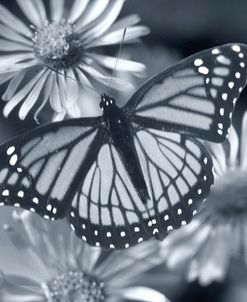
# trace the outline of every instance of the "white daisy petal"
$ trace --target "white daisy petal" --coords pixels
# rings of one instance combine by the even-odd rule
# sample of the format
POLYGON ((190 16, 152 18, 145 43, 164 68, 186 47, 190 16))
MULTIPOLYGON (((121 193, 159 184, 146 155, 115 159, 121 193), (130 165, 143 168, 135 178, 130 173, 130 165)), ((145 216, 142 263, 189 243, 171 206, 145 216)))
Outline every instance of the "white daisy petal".
POLYGON ((45 276, 45 270, 47 270, 45 267, 43 262, 39 255, 35 253, 35 251, 30 244, 29 240, 28 240, 27 236, 23 236, 25 235, 25 233, 22 235, 19 231, 18 233, 18 229, 15 229, 10 226, 4 225, 4 229, 8 238, 18 252, 20 252, 25 255, 26 255, 29 260, 26 266, 35 265, 37 270, 41 275, 44 274, 45 276))
POLYGON ((121 30, 125 28, 128 28, 140 22, 141 19, 139 15, 135 14, 132 15, 128 16, 127 16, 117 21, 111 26, 107 32, 108 33, 113 32, 120 29, 121 30))
POLYGON ((54 73, 50 73, 49 77, 46 82, 44 90, 44 94, 43 99, 41 104, 36 111, 34 115, 35 122, 36 121, 39 125, 39 122, 38 117, 41 111, 44 107, 46 104, 48 100, 51 95, 55 79, 54 73))
POLYGON ((52 118, 52 122, 56 122, 60 121, 64 119, 66 115, 66 111, 65 110, 63 111, 58 113, 56 112, 54 113, 52 118))
POLYGON ((130 60, 113 57, 102 55, 101 55, 94 53, 86 53, 86 55, 92 58, 98 62, 99 64, 104 66, 110 69, 114 69, 116 65, 116 71, 122 71, 136 73, 145 74, 146 68, 147 67, 143 64, 133 61, 130 60), (117 62, 117 67, 116 64, 116 60, 117 62))
MULTIPOLYGON (((226 275, 226 267, 222 267, 218 264, 222 262, 216 263, 214 260, 216 259, 211 259, 209 258, 206 265, 203 267, 203 271, 199 276, 198 280, 201 285, 204 286, 208 286, 213 282, 217 281, 218 282, 222 282, 224 279, 226 275)), ((217 260, 221 260, 222 258, 221 259, 217 259, 217 260)), ((226 255, 224 254, 223 254, 224 256, 226 255)))
POLYGON ((10 302, 8 301, 15 302, 17 301, 22 302, 44 302, 45 297, 41 290, 40 286, 38 282, 34 282, 31 278, 26 278, 22 276, 18 275, 14 275, 6 274, 1 279, 0 289, 1 293, 0 295, 1 297, 1 302, 10 302))
POLYGON ((22 43, 31 46, 33 46, 33 42, 27 38, 25 36, 21 35, 15 31, 8 27, 2 24, 0 24, 0 36, 1 36, 9 40, 22 43))
POLYGON ((37 83, 33 88, 28 96, 22 105, 19 112, 19 118, 22 120, 24 120, 29 112, 35 104, 37 101, 42 89, 43 89, 44 85, 45 82, 50 72, 51 71, 47 71, 47 72, 43 74, 37 83))
POLYGON ((114 89, 120 90, 133 89, 133 85, 132 84, 121 79, 115 77, 113 78, 109 76, 107 76, 103 74, 94 68, 88 65, 84 64, 80 64, 80 66, 82 69, 96 80, 98 81, 104 85, 109 86, 110 83, 112 85, 110 86, 114 89))
POLYGON ((27 241, 25 237, 20 234, 12 227, 8 225, 4 225, 4 231, 5 231, 7 236, 10 241, 15 247, 18 251, 22 251, 28 249, 29 247, 28 241, 27 241))
POLYGON ((32 48, 30 46, 17 42, 7 40, 3 39, 0 39, 0 51, 16 52, 17 51, 32 51, 32 48))
POLYGON ((28 240, 30 245, 34 246, 35 248, 36 246, 38 247, 40 240, 40 236, 38 230, 32 225, 33 219, 32 213, 27 211, 23 211, 19 212, 17 211, 13 211, 12 216, 14 221, 18 223, 25 231, 25 236, 28 240))
POLYGON ((50 5, 51 17, 51 21, 60 21, 63 17, 64 12, 65 0, 50 0, 50 5))
POLYGON ((47 13, 46 12, 46 8, 45 8, 43 0, 39 0, 41 1, 33 1, 35 6, 37 7, 37 10, 40 16, 41 21, 42 25, 45 24, 45 23, 48 19, 47 13))
POLYGON ((241 137, 241 141, 240 158, 240 164, 242 169, 247 169, 247 110, 244 114, 242 121, 241 137))
POLYGON ((111 286, 118 288, 121 287, 131 286, 135 282, 138 277, 151 269, 161 264, 160 260, 156 261, 157 255, 153 254, 154 259, 152 261, 149 257, 149 261, 143 261, 144 257, 142 260, 136 261, 136 263, 128 264, 127 268, 122 267, 122 270, 118 269, 115 274, 110 278, 111 286))
POLYGON ((70 11, 69 16, 68 18, 69 22, 73 23, 74 22, 80 17, 87 7, 89 2, 89 0, 75 0, 70 11))
POLYGON ((210 143, 205 142, 206 146, 208 147, 214 158, 217 162, 219 168, 221 172, 222 173, 226 171, 227 167, 227 163, 226 154, 222 144, 210 143))
MULTIPOLYGON (((29 247, 27 250, 27 256, 31 257, 28 263, 37 266, 37 273, 39 277, 44 278, 49 278, 50 275, 54 273, 54 259, 57 263, 57 254, 54 250, 55 241, 57 237, 53 238, 47 234, 48 229, 47 228, 50 222, 45 223, 42 219, 36 217, 31 213, 27 211, 16 212, 15 210, 13 217, 17 223, 19 223, 18 227, 24 230, 25 237, 29 242, 29 247)), ((55 228, 54 223, 51 227, 55 228)))
POLYGON ((2 5, 0 3, 0 21, 6 25, 11 28, 15 31, 20 33, 26 36, 30 37, 32 36, 32 32, 21 20, 16 17, 8 10, 2 5))
MULTIPOLYGON (((42 25, 42 21, 41 20, 40 15, 37 9, 38 8, 34 3, 34 1, 30 0, 16 0, 16 1, 21 9, 25 15, 32 23, 38 27, 39 27, 42 25)), ((40 1, 42 0, 38 0, 40 1)))
POLYGON ((78 31, 83 30, 84 30, 83 28, 98 17, 99 17, 109 4, 110 0, 96 0, 92 2, 94 3, 90 3, 90 7, 89 5, 85 15, 83 15, 81 19, 78 20, 76 24, 76 28, 78 31))
POLYGON ((232 126, 229 133, 228 139, 230 147, 229 163, 230 167, 235 167, 237 164, 238 160, 239 144, 239 140, 238 135, 234 127, 232 126))
POLYGON ((27 68, 31 69, 32 66, 35 66, 39 64, 39 63, 36 58, 29 60, 28 60, 24 62, 18 62, 14 64, 11 66, 3 66, 5 67, 1 70, 0 68, 0 74, 13 73, 19 72, 22 69, 27 68))
MULTIPOLYGON (((101 37, 95 40, 89 42, 85 47, 86 49, 89 48, 98 46, 111 45, 117 44, 121 42, 123 36, 124 28, 115 31, 108 34, 108 33, 105 34, 101 37)), ((149 34, 151 32, 150 31, 147 27, 143 26, 134 26, 126 29, 126 34, 124 39, 124 43, 131 43, 136 42, 135 38, 136 39, 149 34)))
MULTIPOLYGON (((185 238, 183 241, 179 241, 175 242, 174 239, 172 239, 174 243, 171 245, 169 245, 169 236, 172 236, 173 234, 170 234, 167 239, 168 239, 168 243, 163 245, 165 259, 166 259, 167 266, 171 269, 176 269, 181 267, 182 266, 186 265, 187 262, 192 259, 192 258, 197 252, 201 247, 207 239, 211 231, 211 226, 207 225, 202 225, 194 235, 190 239, 190 236, 185 236, 186 240, 189 240, 190 244, 184 244, 185 242, 185 238)), ((178 231, 177 232, 181 232, 184 230, 182 229, 178 231)), ((175 232, 174 236, 176 236, 176 232, 175 232)))
POLYGON ((146 302, 170 302, 163 294, 153 289, 145 287, 140 287, 134 287, 126 288, 119 293, 121 297, 130 300, 146 302))
POLYGON ((125 256, 123 260, 120 256, 119 258, 119 253, 115 252, 113 253, 98 266, 96 270, 97 274, 98 274, 104 278, 111 280, 111 284, 115 286, 121 284, 127 279, 128 284, 131 284, 130 278, 136 277, 136 275, 141 274, 138 272, 143 272, 148 271, 149 268, 157 265, 161 263, 162 259, 157 252, 160 250, 160 246, 154 241, 150 241, 145 243, 145 250, 142 245, 138 245, 132 250, 125 251, 125 256), (143 261, 143 259, 148 259, 148 261, 143 261))
POLYGON ((0 277, 1 279, 0 285, 1 283, 2 285, 2 281, 7 281, 9 283, 14 284, 18 284, 20 286, 29 287, 27 288, 36 287, 38 288, 40 285, 39 283, 34 280, 31 279, 27 277, 19 275, 12 275, 7 274, 9 275, 4 275, 0 277), (2 280, 3 277, 6 280, 2 280))
POLYGON ((124 3, 124 0, 114 0, 116 1, 111 1, 110 5, 107 8, 102 14, 100 17, 96 19, 91 29, 87 30, 84 34, 83 32, 82 40, 87 42, 95 39, 101 36, 104 32, 108 30, 108 29, 114 22, 118 16, 121 10, 124 3))
POLYGON ((220 225, 212 232, 211 237, 205 243, 203 247, 192 262, 189 273, 188 277, 189 281, 193 281, 198 278, 201 285, 207 286, 214 281, 221 281, 224 279, 229 262, 229 238, 231 235, 230 228, 226 225, 220 225))
POLYGON ((77 80, 74 79, 76 79, 74 71, 71 69, 70 68, 67 72, 67 76, 66 81, 67 91, 69 92, 66 99, 66 103, 65 105, 66 107, 70 107, 70 105, 73 105, 77 100, 79 96, 79 84, 77 80))
POLYGON ((80 108, 82 118, 83 117, 93 117, 98 116, 102 114, 102 111, 99 105, 100 99, 100 97, 99 92, 96 92, 92 90, 90 90, 86 87, 84 86, 80 88, 80 99, 78 99, 78 102, 77 102, 80 108))
POLYGON ((58 77, 58 88, 60 92, 61 101, 63 105, 65 108, 65 110, 71 106, 73 106, 75 102, 76 102, 79 95, 79 89, 78 82, 74 80, 71 80, 75 78, 74 74, 70 69, 67 73, 67 74, 69 77, 65 79, 63 76, 58 77))
POLYGON ((17 72, 13 72, 9 73, 6 73, 0 74, 0 84, 2 84, 6 82, 11 79, 11 78, 17 74, 17 72))
POLYGON ((222 175, 224 172, 222 169, 222 168, 219 163, 214 156, 212 156, 213 162, 213 174, 215 178, 216 178, 222 175))
POLYGON ((26 74, 26 72, 27 71, 23 70, 19 72, 11 79, 11 80, 9 84, 5 93, 3 94, 2 99, 5 101, 7 101, 11 99, 14 95, 16 91, 26 74))
POLYGON ((15 67, 16 64, 20 62, 26 61, 30 59, 34 58, 34 54, 32 53, 22 53, 24 54, 19 53, 21 54, 17 54, 1 55, 0 58, 0 68, 2 69, 6 68, 5 69, 9 70, 13 67, 11 66, 15 67))
POLYGON ((62 112, 64 110, 61 101, 58 86, 57 80, 54 75, 54 77, 52 81, 52 86, 50 96, 50 104, 52 108, 55 112, 62 112))
POLYGON ((37 82, 41 77, 45 71, 43 70, 42 70, 25 86, 6 104, 3 110, 3 113, 6 118, 12 110, 25 98, 37 82))
POLYGON ((102 251, 101 249, 97 247, 93 247, 86 245, 84 248, 84 252, 83 252, 86 257, 83 259, 83 263, 82 263, 84 271, 93 271, 96 264, 100 256, 102 251))
POLYGON ((193 219, 188 225, 184 226, 179 230, 177 230, 171 233, 160 243, 162 247, 161 251, 161 255, 165 256, 167 254, 167 250, 166 249, 173 245, 179 244, 185 238, 191 238, 201 227, 201 221, 198 219, 193 219))
POLYGON ((66 108, 67 113, 70 118, 80 118, 81 116, 81 111, 79 106, 77 102, 76 102, 71 106, 66 108))
POLYGON ((80 82, 85 89, 89 89, 89 91, 90 91, 94 90, 92 85, 91 83, 84 73, 81 69, 77 68, 76 70, 76 74, 77 74, 80 81, 80 82))

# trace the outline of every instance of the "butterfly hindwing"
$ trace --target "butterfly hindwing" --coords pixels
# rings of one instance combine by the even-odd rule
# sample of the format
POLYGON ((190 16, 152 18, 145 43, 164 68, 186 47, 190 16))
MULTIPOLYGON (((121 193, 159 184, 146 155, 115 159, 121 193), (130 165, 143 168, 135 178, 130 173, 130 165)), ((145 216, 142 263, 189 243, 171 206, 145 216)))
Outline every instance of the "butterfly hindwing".
POLYGON ((0 147, 0 205, 10 205, 23 208, 35 212, 45 218, 54 220, 65 216, 66 212, 73 197, 73 190, 79 180, 77 175, 82 168, 91 148, 97 152, 97 147, 99 150, 102 135, 99 129, 100 120, 96 118, 94 119, 79 119, 65 121, 51 124, 34 129, 21 135, 0 147))
POLYGON ((172 130, 216 142, 220 142, 224 141, 231 123, 231 118, 235 103, 246 83, 247 74, 245 65, 247 53, 246 45, 228 44, 222 46, 200 52, 185 59, 153 78, 137 91, 126 105, 125 110, 132 120, 142 125, 153 127, 159 129, 172 130))
POLYGON ((127 171, 115 146, 110 143, 105 143, 102 147, 96 160, 91 167, 81 185, 72 203, 71 213, 69 218, 72 229, 75 229, 76 234, 91 245, 100 246, 106 248, 116 248, 120 249, 129 247, 149 238, 152 236, 152 230, 148 227, 149 217, 146 208, 140 199, 131 181, 127 171))
POLYGON ((201 202, 207 195, 213 182, 212 165, 211 157, 201 143, 194 139, 181 134, 150 129, 137 129, 135 136, 135 145, 149 193, 152 203, 153 210, 150 218, 155 219, 156 235, 157 239, 163 239, 169 230, 174 228, 178 228, 182 225, 190 222, 198 207, 201 202))
POLYGON ((141 200, 134 187, 119 153, 113 144, 109 143, 103 145, 96 160, 93 164, 73 200, 69 220, 72 228, 78 236, 90 244, 107 248, 126 248, 154 236, 158 239, 163 239, 170 229, 179 227, 184 223, 190 221, 199 202, 208 192, 213 181, 211 160, 208 154, 200 143, 183 135, 150 129, 135 131, 135 146, 143 173, 147 185, 150 198, 146 203, 141 200))

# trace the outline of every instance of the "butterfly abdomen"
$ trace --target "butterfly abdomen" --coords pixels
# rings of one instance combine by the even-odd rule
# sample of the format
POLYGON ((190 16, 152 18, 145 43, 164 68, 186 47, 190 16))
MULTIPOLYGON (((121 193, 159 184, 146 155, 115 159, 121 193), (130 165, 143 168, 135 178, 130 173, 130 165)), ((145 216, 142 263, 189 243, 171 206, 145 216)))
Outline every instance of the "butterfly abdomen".
POLYGON ((150 197, 149 196, 146 184, 142 172, 134 145, 133 136, 131 133, 130 125, 125 114, 122 109, 121 109, 114 104, 105 109, 104 110, 104 118, 105 118, 108 130, 113 143, 116 147, 127 170, 130 178, 133 183, 138 194, 143 202, 146 203, 150 197))

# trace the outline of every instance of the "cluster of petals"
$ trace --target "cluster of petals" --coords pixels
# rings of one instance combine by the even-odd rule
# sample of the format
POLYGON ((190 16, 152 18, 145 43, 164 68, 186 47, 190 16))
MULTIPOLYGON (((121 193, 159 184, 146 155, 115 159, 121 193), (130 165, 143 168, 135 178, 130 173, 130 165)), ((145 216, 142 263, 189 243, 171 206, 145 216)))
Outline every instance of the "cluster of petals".
MULTIPOLYGON (((91 1, 87 0, 61 1, 51 0, 46 3, 50 6, 48 8, 42 0, 15 0, 28 21, 26 23, 17 17, 0 3, 0 84, 7 82, 7 88, 1 99, 7 102, 4 108, 4 115, 8 116, 15 107, 19 106, 19 118, 24 119, 34 106, 35 108, 35 119, 49 101, 54 113, 53 120, 61 120, 67 115, 78 118, 81 114, 79 103, 84 101, 80 97, 83 90, 98 87, 111 85, 112 89, 123 90, 132 85, 119 77, 112 77, 113 71, 116 67, 116 56, 105 55, 100 50, 105 46, 121 44, 125 30, 126 32, 123 43, 137 42, 140 37, 149 33, 149 28, 138 24, 141 19, 136 15, 127 16, 117 20, 125 1, 121 0, 95 0, 91 1)), ((140 63, 126 59, 119 58, 117 64, 117 71, 130 73, 135 76, 143 76, 146 67, 140 63)))

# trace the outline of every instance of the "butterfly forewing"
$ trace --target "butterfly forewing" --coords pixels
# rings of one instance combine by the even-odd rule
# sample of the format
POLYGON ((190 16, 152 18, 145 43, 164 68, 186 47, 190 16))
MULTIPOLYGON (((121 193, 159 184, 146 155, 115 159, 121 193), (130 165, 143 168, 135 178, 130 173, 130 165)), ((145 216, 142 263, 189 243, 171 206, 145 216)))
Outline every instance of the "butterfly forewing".
POLYGON ((96 119, 70 120, 41 127, 19 136, 0 148, 0 201, 1 205, 12 205, 26 209, 36 213, 47 219, 56 219, 65 216, 67 210, 73 196, 73 190, 74 186, 78 185, 80 170, 82 169, 91 147, 94 146, 91 156, 99 149, 102 136, 98 127, 100 120, 96 119))
POLYGON ((162 129, 176 131, 212 141, 219 142, 224 141, 231 123, 231 118, 234 108, 234 104, 243 88, 246 84, 246 70, 245 65, 247 53, 247 49, 246 45, 230 44, 200 52, 187 58, 149 81, 139 90, 134 95, 124 109, 135 122, 158 129, 162 129))

